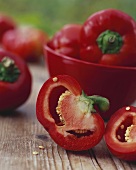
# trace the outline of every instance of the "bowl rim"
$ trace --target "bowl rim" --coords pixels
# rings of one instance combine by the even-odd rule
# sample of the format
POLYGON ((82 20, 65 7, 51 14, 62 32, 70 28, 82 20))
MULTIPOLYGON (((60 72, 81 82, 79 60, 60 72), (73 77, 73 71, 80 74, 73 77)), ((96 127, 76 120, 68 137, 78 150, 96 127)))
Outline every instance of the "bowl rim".
POLYGON ((53 55, 57 55, 57 57, 58 57, 69 60, 70 61, 76 62, 82 64, 93 66, 103 68, 109 69, 113 69, 128 70, 136 70, 136 67, 132 66, 121 66, 109 65, 105 65, 94 63, 90 63, 92 62, 85 61, 78 59, 67 56, 58 52, 54 50, 50 47, 49 47, 48 43, 46 44, 44 44, 43 47, 45 51, 50 51, 48 52, 55 54, 53 55))

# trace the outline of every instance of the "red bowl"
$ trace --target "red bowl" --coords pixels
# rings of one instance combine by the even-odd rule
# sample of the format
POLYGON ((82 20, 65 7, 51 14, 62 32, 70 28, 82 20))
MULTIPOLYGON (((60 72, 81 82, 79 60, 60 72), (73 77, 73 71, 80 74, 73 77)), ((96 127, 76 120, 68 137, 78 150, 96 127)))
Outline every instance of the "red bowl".
POLYGON ((124 106, 130 105, 135 101, 136 97, 136 67, 128 67, 112 66, 108 66, 97 64, 91 63, 65 56, 55 51, 48 47, 48 45, 44 45, 44 51, 45 61, 47 65, 48 70, 51 77, 54 76, 61 74, 65 74, 73 76, 80 84, 85 93, 89 95, 100 95, 109 99, 110 103, 110 109, 105 113, 100 113, 103 118, 105 119, 109 119, 110 117, 115 111, 124 106))

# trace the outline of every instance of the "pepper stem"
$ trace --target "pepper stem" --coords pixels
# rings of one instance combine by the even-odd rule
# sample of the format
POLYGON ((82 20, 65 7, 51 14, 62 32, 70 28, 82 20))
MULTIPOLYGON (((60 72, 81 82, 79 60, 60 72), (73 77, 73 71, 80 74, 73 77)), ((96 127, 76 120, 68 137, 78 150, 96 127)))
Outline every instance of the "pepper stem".
POLYGON ((20 74, 20 70, 18 68, 15 64, 14 60, 12 60, 12 59, 8 57, 5 57, 1 60, 0 65, 0 81, 10 82, 11 83, 15 82, 18 78, 20 74))
POLYGON ((85 103, 90 103, 88 105, 89 109, 88 107, 89 112, 96 112, 96 110, 94 108, 95 104, 97 106, 100 111, 104 112, 108 110, 109 108, 109 100, 107 98, 96 95, 88 96, 84 93, 84 92, 83 90, 80 98, 81 100, 87 102, 85 103))
POLYGON ((109 100, 106 98, 96 95, 89 96, 89 97, 92 101, 93 99, 94 105, 98 105, 96 106, 98 107, 100 111, 104 112, 108 110, 109 108, 109 100))
POLYGON ((103 32, 98 36, 97 41, 97 43, 99 47, 102 51, 103 54, 110 53, 108 54, 118 53, 120 50, 123 44, 123 40, 120 34, 119 33, 108 30, 107 30, 103 32))

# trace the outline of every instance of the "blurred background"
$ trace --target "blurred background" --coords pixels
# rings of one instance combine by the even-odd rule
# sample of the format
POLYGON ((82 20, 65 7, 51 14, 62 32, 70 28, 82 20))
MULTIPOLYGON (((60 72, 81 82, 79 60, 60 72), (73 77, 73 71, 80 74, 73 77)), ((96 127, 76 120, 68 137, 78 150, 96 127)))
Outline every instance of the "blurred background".
POLYGON ((81 23, 81 24, 93 13, 103 9, 109 8, 113 8, 121 10, 127 13, 133 17, 136 21, 136 0, 116 0, 112 1, 106 0, 0 0, 0 12, 3 12, 13 17, 18 24, 26 24, 33 25, 45 31, 51 36, 64 25, 70 23, 81 23))

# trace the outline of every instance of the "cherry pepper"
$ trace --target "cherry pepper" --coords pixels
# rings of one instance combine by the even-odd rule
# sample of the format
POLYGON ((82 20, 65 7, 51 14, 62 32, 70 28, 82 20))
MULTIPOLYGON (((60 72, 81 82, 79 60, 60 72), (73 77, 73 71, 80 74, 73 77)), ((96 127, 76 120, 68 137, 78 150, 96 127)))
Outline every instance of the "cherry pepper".
POLYGON ((104 122, 103 120, 94 107, 96 105, 100 111, 106 111, 109 107, 109 102, 106 98, 99 96, 95 95, 91 96, 87 96, 82 90, 79 84, 73 77, 66 75, 59 75, 48 79, 43 85, 38 95, 36 105, 36 110, 37 118, 39 121, 48 132, 52 139, 59 145, 67 150, 72 150, 77 151, 90 149, 94 146, 99 143, 103 136, 105 129, 104 122))
POLYGON ((103 64, 106 65, 111 65, 130 66, 136 66, 136 50, 135 46, 136 42, 136 25, 135 21, 132 17, 125 13, 121 11, 114 9, 107 9, 95 13, 88 18, 83 25, 81 31, 81 48, 80 53, 81 59, 85 60, 90 62, 103 64))

